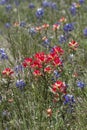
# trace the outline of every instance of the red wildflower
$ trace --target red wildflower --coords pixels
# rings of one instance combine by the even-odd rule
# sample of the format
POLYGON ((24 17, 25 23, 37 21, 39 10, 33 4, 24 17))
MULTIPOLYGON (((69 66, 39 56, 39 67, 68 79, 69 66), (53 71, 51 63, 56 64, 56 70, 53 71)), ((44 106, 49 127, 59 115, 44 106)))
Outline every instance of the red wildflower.
POLYGON ((15 22, 13 25, 14 27, 18 27, 20 25, 19 22, 15 22))
POLYGON ((52 110, 53 109, 49 108, 48 107, 47 112, 48 117, 51 117, 52 115, 52 110))
POLYGON ((31 59, 33 58, 25 58, 22 64, 24 67, 29 67, 31 64, 33 60, 31 59))
POLYGON ((34 58, 38 60, 39 62, 44 63, 46 62, 47 56, 48 55, 44 54, 44 52, 38 52, 40 53, 36 53, 34 56, 34 58))
POLYGON ((63 18, 60 18, 59 22, 66 22, 67 21, 65 17, 61 17, 63 18))
POLYGON ((59 66, 62 65, 62 62, 60 58, 59 57, 55 57, 53 61, 53 65, 55 66, 59 66))
POLYGON ((52 48, 52 54, 54 52, 61 55, 64 54, 64 50, 59 46, 56 46, 52 48))
POLYGON ((36 76, 41 76, 42 75, 40 71, 38 70, 34 70, 33 75, 36 76))
POLYGON ((52 89, 52 90, 55 94, 55 92, 60 92, 65 94, 66 92, 66 86, 64 82, 60 81, 56 81, 52 86, 53 86, 52 89))
POLYGON ((74 50, 76 50, 79 45, 76 41, 72 40, 73 41, 69 42, 69 46, 74 50))
POLYGON ((39 31, 39 33, 42 29, 41 25, 40 27, 39 25, 37 28, 36 26, 36 31, 39 31))
POLYGON ((3 70, 2 74, 6 76, 9 76, 13 74, 15 72, 11 69, 9 68, 5 68, 7 69, 3 70))
POLYGON ((54 24, 53 27, 53 31, 54 31, 60 28, 60 24, 54 24))
POLYGON ((53 61, 55 57, 59 56, 54 52, 53 52, 49 54, 48 53, 47 59, 47 63, 53 61))
POLYGON ((42 27, 44 29, 48 29, 49 25, 50 24, 43 24, 42 27))
POLYGON ((44 68, 44 72, 49 73, 51 73, 52 69, 50 66, 48 66, 44 68))
POLYGON ((42 65, 40 61, 38 60, 34 60, 31 65, 31 66, 33 69, 35 68, 39 69, 37 68, 42 68, 42 65))

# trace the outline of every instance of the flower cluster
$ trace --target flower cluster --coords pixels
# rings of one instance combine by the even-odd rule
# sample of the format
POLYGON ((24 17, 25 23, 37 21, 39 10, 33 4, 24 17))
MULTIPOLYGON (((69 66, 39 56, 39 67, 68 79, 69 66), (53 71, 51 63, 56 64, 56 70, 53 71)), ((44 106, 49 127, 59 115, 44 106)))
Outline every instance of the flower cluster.
POLYGON ((64 50, 59 46, 55 46, 50 50, 52 51, 48 54, 43 53, 45 52, 40 52, 33 55, 33 57, 25 58, 22 64, 24 67, 24 68, 28 67, 33 70, 33 73, 36 77, 37 75, 40 76, 45 74, 43 73, 51 73, 51 71, 55 70, 56 67, 58 67, 62 66, 61 54, 62 56, 64 54, 64 50))

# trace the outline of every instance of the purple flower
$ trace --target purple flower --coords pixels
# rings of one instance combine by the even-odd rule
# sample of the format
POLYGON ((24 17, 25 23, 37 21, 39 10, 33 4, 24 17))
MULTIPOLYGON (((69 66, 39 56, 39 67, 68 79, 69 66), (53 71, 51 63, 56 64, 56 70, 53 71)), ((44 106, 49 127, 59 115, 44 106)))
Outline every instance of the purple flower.
POLYGON ((65 43, 67 39, 64 35, 61 35, 59 38, 59 42, 61 43, 65 43))
POLYGON ((11 24, 10 23, 6 23, 5 26, 6 28, 10 28, 11 26, 11 24))
POLYGON ((43 42, 42 44, 43 46, 48 48, 49 46, 50 48, 50 41, 47 37, 43 42))
POLYGON ((24 71, 23 70, 23 66, 21 65, 17 65, 14 69, 15 72, 16 70, 16 73, 24 71))
POLYGON ((2 53, 0 56, 1 61, 3 58, 3 60, 8 59, 8 57, 6 53, 2 53))
POLYGON ((44 9, 42 8, 38 8, 36 12, 36 17, 38 18, 42 18, 44 14, 44 9))
POLYGON ((51 2, 51 8, 53 9, 57 9, 57 5, 54 1, 52 4, 51 2))
POLYGON ((26 83, 21 79, 22 80, 17 80, 16 85, 18 88, 23 89, 26 85, 26 83))
POLYGON ((64 25, 63 29, 66 33, 67 32, 74 30, 74 24, 72 23, 68 23, 64 25))
POLYGON ((54 77, 56 78, 60 77, 60 73, 56 70, 54 70, 54 77))
POLYGON ((87 26, 83 31, 84 36, 86 36, 87 38, 87 26))
POLYGON ((79 0, 79 3, 82 4, 86 1, 84 0, 79 0))
POLYGON ((27 31, 32 35, 33 35, 37 33, 36 29, 33 27, 32 27, 27 31))
POLYGON ((9 4, 7 5, 6 5, 5 9, 6 7, 6 11, 11 11, 12 10, 12 6, 9 4))
POLYGON ((14 0, 16 6, 19 6, 20 2, 19 0, 14 0))
POLYGON ((35 6, 32 2, 31 4, 30 2, 29 7, 31 9, 35 8, 35 6))
POLYGON ((45 0, 42 2, 42 6, 45 7, 49 7, 49 2, 46 0, 45 0))
POLYGON ((0 51, 0 60, 1 60, 4 59, 2 60, 8 59, 8 57, 3 48, 1 48, 0 51))
POLYGON ((0 54, 5 53, 5 50, 2 48, 0 48, 0 54))
POLYGON ((1 0, 0 3, 2 5, 6 4, 6 0, 1 0))
POLYGON ((75 100, 73 95, 68 94, 64 96, 64 101, 65 99, 64 104, 67 105, 65 104, 70 104, 70 105, 76 102, 75 101, 75 100))
POLYGON ((21 27, 25 27, 26 26, 26 22, 25 21, 21 21, 20 24, 21 27))
POLYGON ((73 16, 76 15, 76 11, 77 11, 75 6, 71 6, 69 10, 70 10, 70 12, 73 16))
POLYGON ((81 81, 77 81, 77 86, 80 88, 84 88, 85 87, 85 83, 81 81))

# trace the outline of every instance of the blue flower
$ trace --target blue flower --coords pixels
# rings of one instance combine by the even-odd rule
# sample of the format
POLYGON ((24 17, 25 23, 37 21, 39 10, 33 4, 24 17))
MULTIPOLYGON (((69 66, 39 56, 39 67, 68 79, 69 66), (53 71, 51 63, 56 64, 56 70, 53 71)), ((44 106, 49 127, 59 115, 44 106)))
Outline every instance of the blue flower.
POLYGON ((42 2, 42 6, 45 7, 49 7, 49 2, 46 0, 45 0, 42 2))
POLYGON ((2 5, 6 4, 6 0, 1 0, 0 3, 2 5))
POLYGON ((6 53, 2 53, 0 56, 1 61, 3 58, 3 60, 8 59, 8 57, 6 53))
POLYGON ((10 23, 6 23, 5 26, 6 28, 10 28, 11 26, 11 24, 10 23))
POLYGON ((76 15, 76 11, 77 11, 75 6, 71 6, 69 10, 70 10, 70 12, 73 16, 76 15))
POLYGON ((33 35, 37 33, 35 28, 33 27, 32 27, 27 31, 32 35, 33 35))
POLYGON ((12 6, 9 4, 7 5, 6 5, 5 9, 6 7, 6 11, 11 11, 12 10, 12 6))
POLYGON ((19 0, 14 0, 16 6, 19 6, 20 2, 19 0))
POLYGON ((17 80, 16 85, 18 88, 23 89, 26 85, 26 83, 21 79, 22 80, 17 80))
POLYGON ((83 31, 84 36, 86 36, 87 38, 87 26, 83 31))
POLYGON ((64 96, 64 101, 65 99, 64 104, 67 105, 65 104, 70 104, 70 105, 76 102, 75 101, 75 100, 73 95, 68 94, 64 96))
POLYGON ((30 2, 29 7, 31 9, 35 8, 35 6, 32 2, 31 4, 30 2))
POLYGON ((67 32, 74 30, 74 24, 72 23, 68 23, 64 25, 63 29, 66 33, 67 32))
POLYGON ((21 65, 17 65, 14 69, 14 70, 16 73, 24 71, 23 70, 23 66, 21 65))
POLYGON ((77 86, 80 88, 84 88, 85 87, 85 83, 81 81, 77 81, 77 86))
POLYGON ((25 21, 21 21, 20 24, 21 27, 25 27, 26 26, 26 22, 25 21))
POLYGON ((54 1, 52 4, 51 2, 51 8, 53 9, 57 9, 57 5, 54 1))
POLYGON ((44 14, 44 9, 42 8, 38 8, 36 12, 36 17, 38 18, 42 18, 44 14))
POLYGON ((86 1, 84 0, 79 0, 79 3, 82 4, 86 1))
POLYGON ((2 60, 8 59, 8 58, 7 54, 6 54, 4 49, 2 47, 0 50, 0 60, 4 59, 2 60))
POLYGON ((0 54, 5 53, 5 50, 2 48, 0 48, 0 54))
POLYGON ((48 48, 49 46, 50 48, 50 41, 47 37, 43 42, 42 44, 43 46, 48 48))
POLYGON ((60 73, 56 70, 54 70, 54 77, 58 78, 59 76, 60 78, 60 73))
POLYGON ((64 35, 61 35, 59 38, 59 42, 61 43, 65 43, 67 39, 64 35))

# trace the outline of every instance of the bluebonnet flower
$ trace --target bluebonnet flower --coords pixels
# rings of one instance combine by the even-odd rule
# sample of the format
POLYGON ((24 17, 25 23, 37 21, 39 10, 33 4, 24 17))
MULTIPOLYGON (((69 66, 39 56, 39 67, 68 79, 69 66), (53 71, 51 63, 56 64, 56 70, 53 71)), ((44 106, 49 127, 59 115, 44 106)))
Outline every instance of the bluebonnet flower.
POLYGON ((57 9, 57 5, 54 1, 52 4, 51 2, 51 8, 53 9, 57 9))
POLYGON ((38 8, 36 12, 36 17, 38 18, 42 18, 44 14, 44 9, 42 8, 38 8))
POLYGON ((84 88, 85 87, 85 83, 81 81, 77 81, 77 86, 80 88, 84 88))
POLYGON ((60 43, 65 43, 67 39, 64 35, 60 35, 59 40, 60 43))
POLYGON ((10 23, 6 23, 5 26, 6 28, 10 28, 11 26, 11 24, 10 23))
POLYGON ((26 22, 25 21, 21 21, 20 24, 21 27, 25 27, 26 26, 26 22))
POLYGON ((74 24, 72 23, 68 23, 64 25, 63 29, 66 33, 67 32, 74 30, 74 24))
POLYGON ((86 1, 84 0, 79 0, 79 3, 82 4, 86 1))
POLYGON ((3 60, 8 59, 8 57, 3 48, 1 48, 0 51, 0 60, 5 59, 3 60))
POLYGON ((35 6, 32 2, 31 4, 30 2, 29 7, 31 9, 35 8, 35 6))
POLYGON ((45 0, 42 2, 42 6, 45 7, 49 7, 49 3, 51 3, 46 0, 45 0))
POLYGON ((18 88, 22 90, 26 85, 26 83, 21 79, 22 80, 17 80, 16 85, 18 88))
POLYGON ((6 7, 6 11, 11 11, 12 10, 12 6, 13 5, 10 4, 6 5, 5 9, 6 7))
POLYGON ((68 94, 64 96, 64 104, 66 105, 67 104, 71 105, 76 102, 75 101, 75 100, 73 95, 68 94))
POLYGON ((20 2, 19 0, 14 0, 16 6, 19 6, 20 2))
POLYGON ((48 48, 49 46, 50 48, 50 41, 47 37, 43 42, 42 44, 43 46, 48 48))
POLYGON ((6 0, 1 0, 0 3, 2 5, 6 4, 6 0))
POLYGON ((8 59, 8 57, 6 53, 2 53, 0 56, 0 59, 8 59))
POLYGON ((86 36, 87 38, 87 26, 83 31, 84 36, 86 36))
POLYGON ((36 29, 33 27, 32 27, 27 31, 32 35, 33 35, 37 33, 36 29))
POLYGON ((75 6, 71 6, 69 10, 70 10, 70 12, 73 16, 76 15, 77 10, 75 6))
POLYGON ((5 53, 5 50, 2 48, 0 48, 0 54, 5 53))
POLYGON ((54 77, 58 78, 59 76, 60 78, 60 73, 56 70, 54 70, 54 77))
POLYGON ((14 70, 16 73, 24 71, 23 70, 23 66, 21 65, 17 65, 14 69, 14 70))

